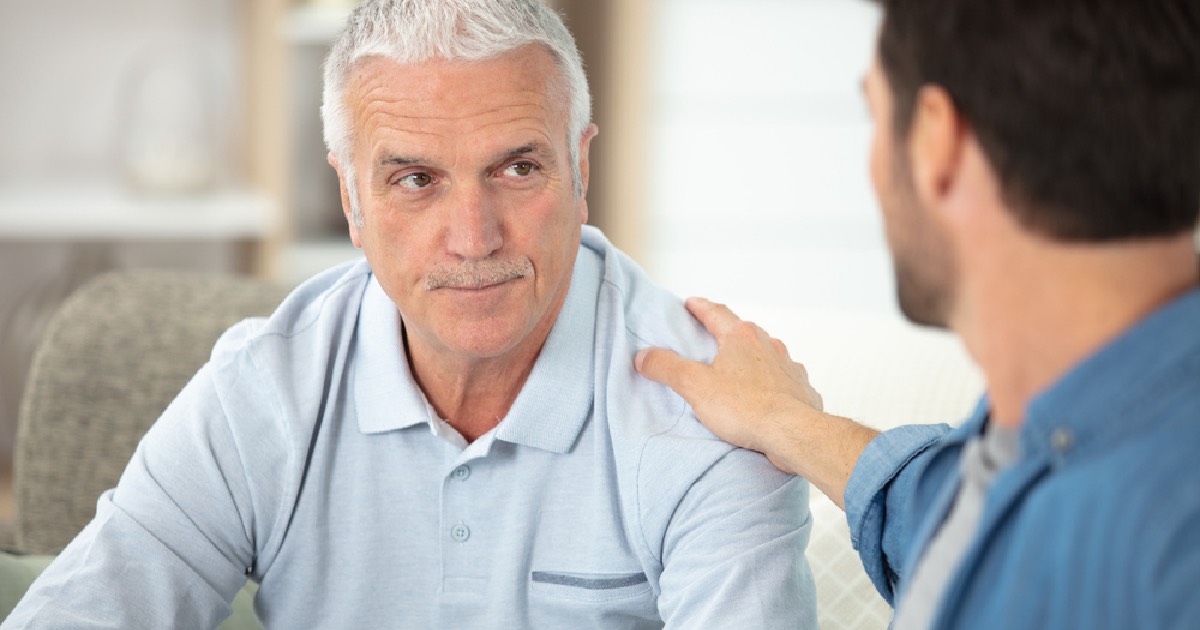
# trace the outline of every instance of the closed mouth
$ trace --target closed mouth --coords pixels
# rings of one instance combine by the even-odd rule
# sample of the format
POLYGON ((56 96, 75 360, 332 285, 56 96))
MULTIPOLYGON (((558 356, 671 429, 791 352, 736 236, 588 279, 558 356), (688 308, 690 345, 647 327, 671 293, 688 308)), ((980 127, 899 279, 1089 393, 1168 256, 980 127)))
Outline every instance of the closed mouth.
POLYGON ((483 284, 455 285, 448 285, 438 288, 460 291, 465 291, 469 292, 476 291, 483 291, 502 286, 520 278, 518 277, 512 277, 499 280, 489 281, 483 284))

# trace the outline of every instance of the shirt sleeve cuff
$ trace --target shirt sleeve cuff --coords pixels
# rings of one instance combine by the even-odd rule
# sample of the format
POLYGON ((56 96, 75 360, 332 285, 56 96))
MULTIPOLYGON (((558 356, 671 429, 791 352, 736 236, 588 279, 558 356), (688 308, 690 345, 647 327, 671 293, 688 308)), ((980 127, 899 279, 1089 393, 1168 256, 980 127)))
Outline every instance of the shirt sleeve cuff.
POLYGON ((870 442, 858 459, 845 490, 844 503, 852 544, 859 553, 866 571, 885 598, 890 580, 884 563, 883 545, 887 488, 890 482, 915 458, 946 435, 951 429, 947 424, 934 425, 912 425, 899 427, 882 433, 870 442))

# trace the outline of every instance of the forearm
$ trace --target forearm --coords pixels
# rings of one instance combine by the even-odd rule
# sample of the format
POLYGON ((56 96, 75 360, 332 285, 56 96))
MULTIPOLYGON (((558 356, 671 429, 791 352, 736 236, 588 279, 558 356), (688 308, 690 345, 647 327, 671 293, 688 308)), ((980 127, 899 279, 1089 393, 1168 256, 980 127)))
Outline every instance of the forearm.
MULTIPOLYGON (((203 558, 190 564, 175 550, 168 547, 112 501, 112 493, 107 493, 99 499, 97 516, 54 560, 34 582, 0 628, 4 629, 79 628, 105 628, 146 629, 176 627, 213 628, 228 615, 236 587, 231 582, 229 590, 218 590, 204 571, 196 571, 192 565, 205 567, 219 563, 221 559, 203 558)), ((230 569, 226 583, 237 579, 239 586, 246 579, 230 569)))
MULTIPOLYGON (((236 439, 222 409, 209 366, 203 368, 142 439, 117 488, 101 496, 95 518, 57 558, 32 586, 8 627, 103 627, 112 628, 215 627, 229 612, 229 604, 245 581, 246 568, 254 563, 255 549, 248 532, 265 530, 253 527, 253 505, 236 439)), ((266 449, 260 448, 255 457, 266 458, 266 449)))
POLYGON ((759 444, 759 450, 768 456, 774 464, 782 469, 804 477, 828 496, 840 508, 844 509, 844 494, 847 483, 861 454, 879 432, 849 419, 824 413, 797 401, 774 415, 771 430, 759 444))

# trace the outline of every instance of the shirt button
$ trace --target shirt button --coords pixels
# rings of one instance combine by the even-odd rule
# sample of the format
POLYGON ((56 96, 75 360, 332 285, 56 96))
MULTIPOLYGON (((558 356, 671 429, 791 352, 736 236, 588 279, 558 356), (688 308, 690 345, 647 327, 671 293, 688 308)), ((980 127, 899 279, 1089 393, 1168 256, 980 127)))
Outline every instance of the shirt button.
POLYGON ((1051 435, 1051 446, 1060 453, 1064 453, 1072 447, 1074 440, 1072 432, 1066 428, 1057 428, 1051 435))
POLYGON ((458 542, 466 542, 470 536, 470 529, 464 524, 457 524, 452 527, 450 532, 452 539, 458 542))
POLYGON ((458 481, 466 481, 470 477, 471 471, 468 465, 462 465, 452 470, 451 476, 458 481))

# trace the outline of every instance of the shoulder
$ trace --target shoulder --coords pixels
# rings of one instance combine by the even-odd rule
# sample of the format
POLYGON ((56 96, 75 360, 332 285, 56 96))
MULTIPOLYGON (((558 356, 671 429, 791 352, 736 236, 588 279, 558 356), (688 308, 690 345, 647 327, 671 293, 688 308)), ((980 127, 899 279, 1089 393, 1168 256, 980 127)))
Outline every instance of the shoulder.
POLYGON ((1190 575, 1200 577, 1200 548, 1194 544, 1195 533, 1200 527, 1200 468, 1195 465, 1196 445, 1200 443, 1200 416, 1145 418, 1132 429, 1110 442, 1111 447, 1080 455, 1080 461, 1057 464, 1029 505, 1036 520, 1060 525, 1063 545, 1090 547, 1076 549, 1079 554, 1103 553, 1110 575, 1126 584, 1157 588, 1159 578, 1186 567, 1190 575), (1080 532, 1091 532, 1095 535, 1079 536, 1080 532))
POLYGON ((646 348, 668 348, 692 360, 709 361, 715 353, 715 342, 685 308, 681 299, 650 280, 642 269, 625 254, 608 242, 598 230, 584 227, 581 255, 594 254, 600 261, 601 281, 596 314, 595 367, 598 373, 596 394, 614 432, 631 439, 667 438, 694 439, 714 442, 713 448, 721 448, 722 444, 697 421, 684 400, 668 388, 639 376, 634 367, 635 353, 646 348))
MULTIPOLYGON (((1193 406, 1186 414, 1180 408, 1142 431, 1136 431, 1108 456, 1095 462, 1089 474, 1108 480, 1111 491, 1109 505, 1115 519, 1119 519, 1132 536, 1145 531, 1177 528, 1181 522, 1196 523, 1200 516, 1200 467, 1196 466, 1197 446, 1200 442, 1200 394, 1193 396, 1193 406)), ((1093 492, 1107 494, 1103 489, 1094 487, 1093 492)))
POLYGON ((332 268, 303 283, 287 296, 269 317, 247 319, 233 326, 217 341, 208 364, 202 368, 194 386, 217 403, 234 431, 259 439, 263 431, 281 431, 293 441, 304 442, 328 394, 333 391, 351 352, 362 294, 371 276, 365 261, 355 261, 332 268))
POLYGON ((633 343, 642 347, 660 347, 669 348, 692 360, 711 360, 716 348, 714 340, 685 308, 682 299, 651 280, 644 270, 626 254, 611 244, 597 229, 584 228, 582 247, 595 253, 603 262, 603 272, 600 307, 618 320, 622 332, 633 343))
POLYGON ((1200 612, 1194 596, 1195 585, 1200 582, 1200 547, 1195 544, 1196 532, 1200 531, 1200 468, 1195 465, 1195 445, 1200 443, 1195 415, 1188 424, 1170 422, 1125 440, 1116 448, 1053 482, 1053 490, 1039 498, 1040 521, 1058 532, 1050 538, 1063 544, 1055 554, 1072 558, 1073 566, 1085 566, 1090 576, 1085 582, 1100 592, 1119 594, 1105 603, 1116 612, 1129 610, 1147 627, 1186 627, 1195 620, 1183 621, 1176 616, 1185 611, 1200 612))
MULTIPOLYGON (((690 359, 708 362, 715 353, 715 342, 685 308, 681 299, 651 281, 639 266, 590 227, 584 231, 583 247, 602 259, 602 282, 598 301, 596 355, 597 378, 596 403, 597 420, 608 429, 616 456, 624 462, 622 468, 633 470, 639 507, 645 531, 664 532, 684 496, 711 486, 731 490, 718 501, 731 510, 779 490, 795 478, 778 471, 760 454, 735 448, 717 438, 701 424, 685 401, 670 389, 637 375, 633 362, 637 351, 647 347, 669 348, 690 359)), ((803 483, 796 483, 796 492, 804 493, 803 483)))
POLYGON ((327 345, 337 340, 340 331, 355 323, 363 292, 370 279, 370 270, 365 261, 352 261, 331 268, 302 283, 286 297, 272 314, 264 318, 249 318, 236 324, 223 334, 214 347, 212 362, 219 365, 253 357, 269 364, 297 358, 295 352, 320 352, 322 345, 327 345))

